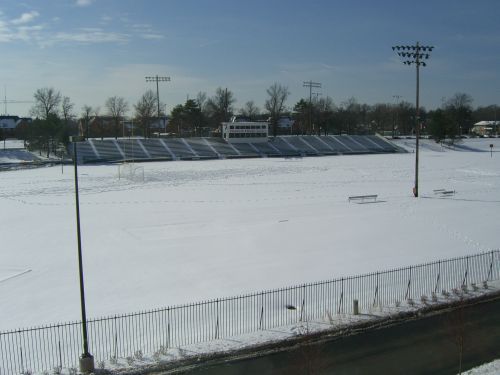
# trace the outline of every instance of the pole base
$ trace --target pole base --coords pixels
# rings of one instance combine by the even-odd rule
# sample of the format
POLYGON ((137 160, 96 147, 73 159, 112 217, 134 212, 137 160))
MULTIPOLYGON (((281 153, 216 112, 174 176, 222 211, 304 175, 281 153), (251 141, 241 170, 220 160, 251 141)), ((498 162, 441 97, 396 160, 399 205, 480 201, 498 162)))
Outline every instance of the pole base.
POLYGON ((82 354, 79 361, 80 372, 85 374, 89 374, 94 372, 95 370, 94 361, 94 357, 90 354, 82 354))

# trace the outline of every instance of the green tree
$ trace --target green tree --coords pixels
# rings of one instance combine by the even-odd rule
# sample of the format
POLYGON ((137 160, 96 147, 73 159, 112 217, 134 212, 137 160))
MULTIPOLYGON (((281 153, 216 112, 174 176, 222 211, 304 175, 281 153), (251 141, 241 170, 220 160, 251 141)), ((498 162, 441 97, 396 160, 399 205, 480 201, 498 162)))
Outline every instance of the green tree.
POLYGON ((195 135, 199 133, 198 129, 203 125, 205 120, 202 112, 196 100, 188 99, 184 105, 178 105, 173 108, 170 115, 170 124, 175 130, 178 134, 182 136, 195 134, 195 135))
POLYGON ((294 127, 296 131, 296 134, 306 134, 308 131, 308 126, 309 106, 309 102, 304 99, 300 99, 294 106, 293 109, 294 127))

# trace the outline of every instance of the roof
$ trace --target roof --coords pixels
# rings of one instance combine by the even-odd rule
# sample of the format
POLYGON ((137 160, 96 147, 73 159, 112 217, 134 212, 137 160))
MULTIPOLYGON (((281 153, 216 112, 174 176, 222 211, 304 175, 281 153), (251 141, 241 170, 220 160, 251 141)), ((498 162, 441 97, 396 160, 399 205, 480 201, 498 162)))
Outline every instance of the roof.
POLYGON ((496 126, 500 125, 500 121, 482 121, 475 123, 474 126, 496 126))

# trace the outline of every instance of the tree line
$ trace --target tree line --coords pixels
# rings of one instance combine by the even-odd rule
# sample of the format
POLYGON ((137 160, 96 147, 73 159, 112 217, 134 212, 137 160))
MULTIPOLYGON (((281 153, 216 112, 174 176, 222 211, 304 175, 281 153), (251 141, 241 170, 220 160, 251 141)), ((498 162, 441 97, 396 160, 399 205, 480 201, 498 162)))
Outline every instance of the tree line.
MULTIPOLYGON (((71 99, 53 88, 39 88, 34 94, 34 104, 30 113, 34 119, 31 124, 25 124, 18 129, 18 137, 27 140, 30 147, 50 153, 57 145, 67 144, 69 135, 81 135, 87 137, 120 137, 133 132, 135 136, 152 137, 154 132, 168 133, 175 136, 208 136, 220 133, 221 123, 228 121, 234 116, 251 121, 268 121, 270 125, 270 135, 291 134, 368 134, 379 133, 391 136, 415 134, 415 106, 409 102, 365 104, 352 97, 337 105, 331 97, 316 95, 310 99, 302 99, 288 107, 290 92, 286 86, 274 82, 266 91, 267 96, 262 109, 257 106, 254 101, 248 101, 236 109, 236 98, 233 92, 226 88, 218 88, 212 96, 200 91, 194 99, 188 99, 182 104, 175 105, 168 115, 168 126, 163 122, 167 115, 153 90, 147 90, 132 107, 123 97, 115 96, 107 98, 103 108, 84 105, 78 115, 71 99), (286 127, 279 126, 284 117, 293 125, 286 127)), ((469 132, 474 123, 481 120, 495 120, 499 107, 495 105, 473 108, 471 96, 465 93, 456 93, 442 104, 440 108, 428 111, 424 108, 420 108, 420 119, 421 133, 430 135, 437 140, 448 138, 453 139, 469 132)))

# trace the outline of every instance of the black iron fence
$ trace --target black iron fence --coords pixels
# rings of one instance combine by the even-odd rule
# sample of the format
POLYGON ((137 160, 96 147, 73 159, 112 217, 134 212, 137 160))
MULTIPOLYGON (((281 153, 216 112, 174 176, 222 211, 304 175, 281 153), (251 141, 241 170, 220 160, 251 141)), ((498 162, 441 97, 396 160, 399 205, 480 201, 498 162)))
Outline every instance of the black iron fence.
MULTIPOLYGON (((156 353, 163 353, 168 349, 307 321, 329 319, 340 314, 350 314, 353 300, 359 300, 359 311, 369 311, 374 308, 435 301, 438 296, 471 292, 488 287, 487 282, 500 279, 500 250, 380 272, 313 283, 245 295, 142 312, 88 320, 90 350, 97 362, 156 353)), ((37 371, 76 367, 82 351, 81 321, 34 328, 0 332, 0 375, 15 374, 27 374, 37 371)))

